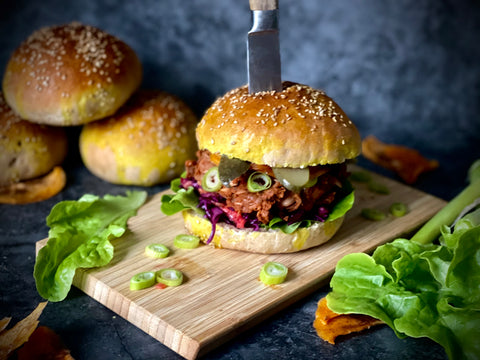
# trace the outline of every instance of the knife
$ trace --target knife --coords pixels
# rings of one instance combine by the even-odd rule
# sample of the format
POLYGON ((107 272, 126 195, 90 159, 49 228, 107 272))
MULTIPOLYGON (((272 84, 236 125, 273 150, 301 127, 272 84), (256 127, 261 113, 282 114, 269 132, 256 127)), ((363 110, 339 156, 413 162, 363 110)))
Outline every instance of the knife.
POLYGON ((279 42, 278 15, 278 0, 249 0, 253 18, 253 24, 251 29, 248 33, 247 48, 248 84, 250 93, 265 91, 282 91, 280 51, 279 42))

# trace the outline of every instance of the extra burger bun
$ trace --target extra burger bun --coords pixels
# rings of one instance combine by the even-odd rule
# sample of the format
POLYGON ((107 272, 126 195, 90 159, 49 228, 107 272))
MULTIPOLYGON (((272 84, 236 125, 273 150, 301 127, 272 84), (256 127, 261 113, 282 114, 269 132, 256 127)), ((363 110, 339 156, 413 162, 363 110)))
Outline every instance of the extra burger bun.
POLYGON ((247 85, 230 91, 216 101, 208 110, 197 128, 196 135, 200 149, 206 149, 213 153, 218 153, 259 164, 264 164, 274 167, 301 167, 340 163, 358 156, 361 150, 361 138, 357 129, 338 105, 323 92, 304 85, 284 82, 282 92, 265 92, 249 94, 247 85))
POLYGON ((0 94, 0 186, 4 186, 41 176, 49 172, 53 167, 62 163, 67 153, 67 138, 64 129, 32 123, 22 119, 7 105, 1 92, 0 94))
MULTIPOLYGON (((254 231, 251 229, 238 229, 231 225, 224 223, 217 223, 214 237, 212 243, 217 247, 265 254, 286 253, 296 252, 320 245, 330 240, 340 227, 343 221, 344 217, 328 222, 316 222, 308 228, 300 228, 292 234, 288 234, 284 233, 280 230, 274 230, 270 229, 266 230, 254 231)), ((208 220, 192 211, 193 210, 183 211, 183 216, 186 229, 191 233, 200 237, 203 242, 206 242, 211 232, 211 224, 208 220)))
POLYGON ((112 115, 131 95, 140 86, 142 75, 141 64, 135 52, 124 42, 97 28, 76 23, 66 25, 46 27, 36 31, 21 44, 13 53, 7 65, 3 81, 3 89, 7 103, 24 119, 34 122, 59 126, 65 126, 83 124, 112 115))
POLYGON ((84 125, 80 135, 79 143, 81 156, 85 165, 93 174, 106 181, 117 184, 148 186, 167 182, 183 173, 185 161, 194 157, 197 149, 195 138, 195 130, 198 120, 189 107, 178 98, 164 92, 151 90, 141 90, 133 96, 121 110, 112 117, 84 125))

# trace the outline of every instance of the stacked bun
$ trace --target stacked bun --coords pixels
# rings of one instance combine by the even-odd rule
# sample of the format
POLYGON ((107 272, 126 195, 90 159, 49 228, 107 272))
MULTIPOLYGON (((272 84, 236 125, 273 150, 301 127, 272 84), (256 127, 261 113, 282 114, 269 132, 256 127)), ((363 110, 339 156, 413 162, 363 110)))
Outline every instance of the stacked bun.
POLYGON ((12 54, 7 64, 2 82, 3 96, 0 105, 0 165, 7 170, 0 175, 0 187, 44 175, 65 159, 67 140, 63 127, 86 126, 82 133, 81 150, 82 158, 92 173, 107 181, 120 184, 149 186, 167 181, 181 173, 184 160, 192 155, 196 146, 194 131, 197 120, 188 106, 179 99, 162 92, 142 92, 134 97, 142 83, 142 65, 135 51, 122 40, 96 27, 75 22, 67 24, 45 27, 33 32, 12 54), (103 141, 94 145, 93 137, 103 141), (108 156, 112 151, 116 154, 114 159, 108 156), (124 133, 127 125, 129 134, 124 133))
POLYGON ((3 80, 3 89, 7 103, 22 117, 34 122, 59 126, 77 125, 100 119, 113 114, 130 96, 140 85, 142 77, 142 67, 136 54, 127 44, 102 30, 78 23, 73 23, 66 25, 46 27, 36 31, 17 48, 8 62, 3 80))
POLYGON ((3 96, 0 92, 0 170, 0 187, 5 186, 22 181, 29 180, 47 174, 53 167, 62 163, 67 153, 67 138, 64 129, 43 125, 36 124, 22 119, 12 110, 4 100, 3 96))
POLYGON ((185 103, 177 97, 161 91, 149 90, 140 90, 112 117, 85 125, 82 130, 80 137, 80 152, 85 165, 95 175, 109 182, 117 184, 150 186, 155 184, 168 182, 183 172, 185 161, 193 157, 196 151, 195 132, 197 118, 185 103))

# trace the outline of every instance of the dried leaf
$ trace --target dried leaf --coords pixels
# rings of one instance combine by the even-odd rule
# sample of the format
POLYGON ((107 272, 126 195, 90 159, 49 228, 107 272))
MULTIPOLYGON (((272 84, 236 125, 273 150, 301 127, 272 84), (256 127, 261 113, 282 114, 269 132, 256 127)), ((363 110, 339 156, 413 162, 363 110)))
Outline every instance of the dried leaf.
POLYGON ((66 176, 62 166, 56 166, 51 172, 42 177, 5 186, 0 188, 0 203, 11 204, 24 204, 42 201, 47 199, 57 194, 65 187, 66 181, 66 176))
POLYGON ((43 310, 47 304, 47 302, 41 302, 32 313, 11 328, 0 333, 0 360, 5 360, 15 350, 21 346, 26 342, 37 327, 39 322, 38 320, 43 310))

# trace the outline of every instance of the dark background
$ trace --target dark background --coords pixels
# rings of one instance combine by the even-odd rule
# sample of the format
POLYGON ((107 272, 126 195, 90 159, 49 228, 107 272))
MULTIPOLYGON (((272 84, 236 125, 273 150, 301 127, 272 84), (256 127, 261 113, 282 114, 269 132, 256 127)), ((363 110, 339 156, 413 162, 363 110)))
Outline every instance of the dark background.
MULTIPOLYGON (((448 200, 465 187, 467 167, 480 156, 480 1, 476 0, 363 0, 302 0, 294 1, 280 0, 280 34, 283 79, 302 83, 325 90, 344 110, 359 129, 363 137, 373 133, 382 141, 409 146, 419 150, 427 157, 439 160, 440 168, 422 176, 414 187, 448 200)), ((144 87, 161 89, 180 96, 200 117, 212 102, 228 90, 246 83, 246 34, 252 24, 247 0, 154 0, 132 1, 117 0, 77 1, 53 0, 0 0, 0 69, 2 73, 13 50, 34 31, 43 26, 78 21, 99 27, 127 42, 137 53, 144 66, 144 87)), ((445 355, 440 347, 424 339, 399 339, 386 327, 343 341, 334 347, 318 339, 311 325, 317 300, 329 290, 324 288, 206 356, 213 359, 298 358, 323 359, 405 359, 444 359, 445 355)), ((35 241, 48 236, 45 218, 56 201, 79 198, 85 192, 123 194, 127 188, 106 183, 90 175, 80 162, 75 141, 78 128, 71 128, 72 143, 67 164, 68 185, 62 193, 42 203, 20 206, 0 205, 0 318, 13 315, 15 322, 27 315, 41 299, 37 296, 32 275, 35 241)), ((48 305, 40 322, 59 332, 77 359, 178 359, 176 354, 74 288, 66 301, 48 305)), ((360 158, 361 165, 396 179, 395 175, 360 158)), ((155 193, 165 187, 159 186, 148 189, 149 193, 155 193)))

